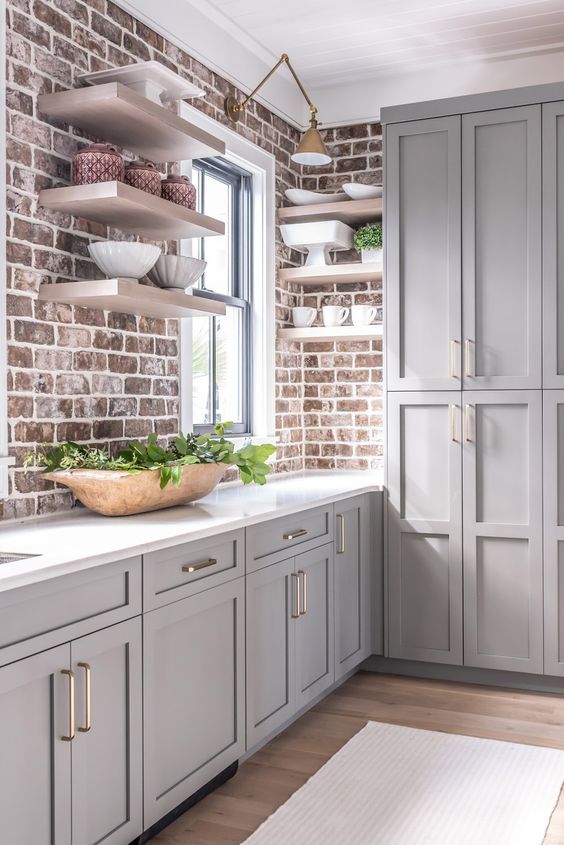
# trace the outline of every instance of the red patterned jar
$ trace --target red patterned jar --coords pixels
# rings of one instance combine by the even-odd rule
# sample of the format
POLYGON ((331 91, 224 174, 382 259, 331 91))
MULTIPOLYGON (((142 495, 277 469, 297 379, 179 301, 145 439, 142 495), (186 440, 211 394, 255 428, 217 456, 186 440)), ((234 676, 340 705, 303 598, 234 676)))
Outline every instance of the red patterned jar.
POLYGON ((77 152, 73 160, 73 185, 82 185, 112 181, 123 181, 124 175, 124 160, 113 145, 98 143, 89 146, 77 152))
POLYGON ((176 176, 172 175, 162 180, 162 186, 161 195, 163 198, 190 209, 195 210, 196 206, 196 189, 187 176, 176 176))
POLYGON ((148 161, 132 161, 126 167, 124 181, 128 184, 143 191, 159 196, 161 193, 161 178, 154 164, 148 161))

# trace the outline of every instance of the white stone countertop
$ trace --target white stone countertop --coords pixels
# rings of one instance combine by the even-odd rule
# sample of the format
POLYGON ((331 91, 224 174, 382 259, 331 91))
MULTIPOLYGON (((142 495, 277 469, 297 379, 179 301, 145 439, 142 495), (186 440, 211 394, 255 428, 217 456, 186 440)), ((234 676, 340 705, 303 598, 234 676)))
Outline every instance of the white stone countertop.
POLYGON ((322 506, 359 493, 383 490, 383 474, 375 472, 306 471, 285 475, 271 476, 264 487, 252 485, 245 487, 238 482, 222 485, 207 497, 194 504, 126 517, 105 517, 81 508, 63 514, 39 519, 0 523, 0 553, 24 553, 37 556, 0 565, 0 591, 16 588, 102 564, 247 526, 317 506, 322 506))

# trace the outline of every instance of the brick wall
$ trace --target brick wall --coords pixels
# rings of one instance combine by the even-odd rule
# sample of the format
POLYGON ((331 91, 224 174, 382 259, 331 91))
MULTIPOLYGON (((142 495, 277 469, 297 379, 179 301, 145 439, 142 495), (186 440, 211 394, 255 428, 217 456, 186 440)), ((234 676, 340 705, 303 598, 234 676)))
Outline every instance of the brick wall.
MULTIPOLYGON (((78 74, 154 58, 207 91, 206 99, 194 104, 222 124, 224 95, 236 92, 232 85, 108 0, 7 0, 7 78, 7 237, 9 444, 18 464, 33 443, 71 439, 108 445, 115 452, 128 437, 145 436, 151 429, 166 437, 179 429, 178 323, 36 301, 40 283, 99 277, 99 272, 88 256, 87 245, 97 238, 131 238, 106 227, 37 207, 38 190, 69 183, 71 157, 89 138, 62 123, 42 116, 37 107, 37 95, 76 86, 78 74)), ((277 471, 294 471, 307 466, 367 466, 375 460, 378 405, 379 351, 348 343, 345 350, 278 343, 276 357, 276 420, 278 445, 277 471), (361 374, 352 381, 346 374, 352 357, 361 374), (322 371, 327 362, 347 369, 332 370, 326 383, 322 371)), ((285 188, 300 186, 330 190, 352 172, 357 179, 378 166, 378 127, 327 130, 327 140, 338 160, 330 168, 314 176, 291 164, 290 155, 299 137, 297 131, 256 102, 250 104, 236 131, 276 156, 276 206, 283 204, 285 188)), ((10 495, 0 506, 0 518, 26 517, 71 508, 71 493, 16 468, 10 474, 10 495)), ((299 286, 283 285, 276 283, 276 325, 289 324, 290 309, 305 299, 299 286)), ((301 263, 301 255, 290 252, 277 235, 277 266, 301 263)), ((349 289, 330 291, 337 300, 351 296, 349 289)), ((307 298, 327 295, 328 291, 306 292, 307 298)), ((372 293, 359 287, 353 294, 359 297, 372 293)))
MULTIPOLYGON (((354 341, 334 343, 308 343, 303 346, 304 394, 304 435, 305 467, 310 468, 364 469, 381 467, 383 451, 382 380, 382 340, 354 341)), ((382 185, 382 131, 379 123, 326 130, 324 136, 333 161, 325 168, 307 169, 302 178, 302 188, 332 192, 338 190, 346 182, 351 181, 382 185)), ((324 305, 338 305, 349 307, 354 304, 370 304, 378 307, 378 319, 382 318, 382 282, 357 282, 353 284, 328 284, 306 287, 302 304, 319 309, 324 305)), ((337 262, 358 260, 357 253, 337 253, 337 262)))

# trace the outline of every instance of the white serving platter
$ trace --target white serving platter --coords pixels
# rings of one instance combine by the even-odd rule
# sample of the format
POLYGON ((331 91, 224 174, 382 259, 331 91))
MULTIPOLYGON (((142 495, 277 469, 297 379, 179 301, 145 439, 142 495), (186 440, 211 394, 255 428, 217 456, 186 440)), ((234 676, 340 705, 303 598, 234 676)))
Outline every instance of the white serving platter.
POLYGON ((377 198, 382 197, 383 190, 381 186, 374 186, 351 182, 343 184, 343 189, 346 195, 351 199, 357 200, 377 198))
POLYGON ((337 193, 331 194, 299 189, 288 189, 284 192, 287 198, 293 205, 303 206, 321 203, 331 203, 338 202, 348 199, 343 193, 337 193))
POLYGON ((160 63, 153 60, 86 74, 79 76, 79 80, 91 85, 97 85, 112 82, 120 82, 140 94, 157 103, 201 97, 206 96, 204 91, 181 77, 160 63))

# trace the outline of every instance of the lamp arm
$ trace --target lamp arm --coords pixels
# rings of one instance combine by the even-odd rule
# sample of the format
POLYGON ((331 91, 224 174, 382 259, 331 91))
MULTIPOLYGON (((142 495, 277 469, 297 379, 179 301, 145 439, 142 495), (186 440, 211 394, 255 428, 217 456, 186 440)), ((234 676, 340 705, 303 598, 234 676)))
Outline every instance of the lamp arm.
POLYGON ((290 62, 287 54, 282 54, 279 60, 259 83, 252 92, 248 94, 238 106, 240 112, 244 111, 247 104, 278 69, 282 64, 286 63, 299 89, 307 103, 312 114, 315 115, 317 112, 316 106, 315 108, 290 62))

